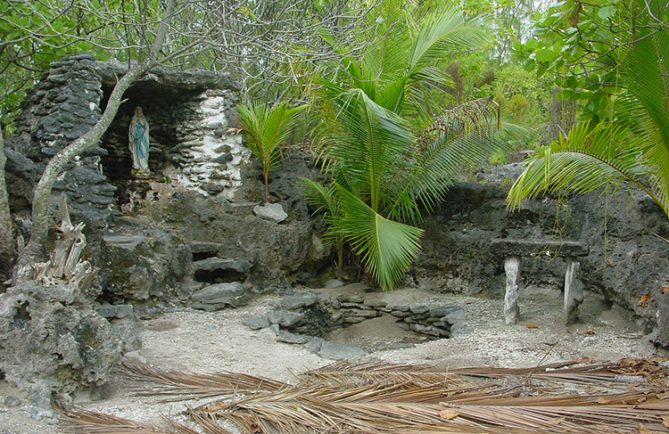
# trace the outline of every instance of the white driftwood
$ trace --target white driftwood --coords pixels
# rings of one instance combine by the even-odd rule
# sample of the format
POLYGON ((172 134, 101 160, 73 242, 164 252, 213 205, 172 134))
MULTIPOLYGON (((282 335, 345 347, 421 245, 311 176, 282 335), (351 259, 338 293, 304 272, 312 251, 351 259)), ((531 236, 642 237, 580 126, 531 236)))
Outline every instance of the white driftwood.
POLYGON ((56 241, 48 262, 32 264, 33 279, 46 287, 65 282, 73 283, 82 290, 91 285, 95 272, 88 262, 79 260, 86 245, 86 238, 83 233, 84 223, 72 225, 64 193, 61 197, 61 223, 57 228, 56 241))

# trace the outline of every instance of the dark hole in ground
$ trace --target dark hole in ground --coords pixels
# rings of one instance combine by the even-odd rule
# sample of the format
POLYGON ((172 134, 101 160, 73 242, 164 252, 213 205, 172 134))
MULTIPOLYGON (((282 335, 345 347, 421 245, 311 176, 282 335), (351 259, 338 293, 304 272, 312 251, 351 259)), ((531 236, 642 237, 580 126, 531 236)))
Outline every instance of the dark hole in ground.
POLYGON ((323 336, 326 339, 338 343, 352 345, 359 347, 370 352, 412 347, 413 345, 441 338, 439 337, 420 334, 401 326, 403 323, 399 320, 391 315, 387 314, 382 314, 381 316, 360 322, 346 327, 335 329, 323 336))
POLYGON ((435 316, 428 311, 420 313, 405 311, 393 311, 382 306, 371 306, 355 303, 342 303, 337 307, 327 303, 317 303, 307 307, 303 307, 298 311, 304 316, 300 320, 282 327, 286 331, 297 334, 320 337, 329 341, 356 346, 368 351, 375 351, 410 347, 418 343, 450 337, 450 323, 442 319, 443 315, 435 316))

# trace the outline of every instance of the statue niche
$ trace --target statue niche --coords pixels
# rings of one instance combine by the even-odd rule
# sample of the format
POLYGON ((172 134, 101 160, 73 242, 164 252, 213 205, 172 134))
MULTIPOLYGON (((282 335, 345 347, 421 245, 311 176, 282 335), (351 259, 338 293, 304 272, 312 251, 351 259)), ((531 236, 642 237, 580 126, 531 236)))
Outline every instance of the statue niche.
POLYGON ((131 121, 128 134, 129 138, 129 147, 132 158, 132 169, 131 174, 133 178, 144 179, 148 178, 151 173, 148 165, 149 151, 150 146, 149 125, 147 120, 144 115, 141 107, 137 106, 131 121))

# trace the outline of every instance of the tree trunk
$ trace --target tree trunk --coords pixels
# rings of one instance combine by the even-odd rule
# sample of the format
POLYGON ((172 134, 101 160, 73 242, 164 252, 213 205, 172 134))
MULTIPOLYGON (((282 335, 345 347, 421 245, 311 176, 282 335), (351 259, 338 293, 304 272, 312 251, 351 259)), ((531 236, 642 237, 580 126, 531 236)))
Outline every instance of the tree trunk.
POLYGON ((6 159, 4 148, 4 141, 2 127, 0 124, 0 282, 4 280, 4 273, 9 271, 9 268, 14 257, 14 250, 15 242, 13 234, 13 226, 10 213, 8 193, 6 187, 5 169, 6 159))
POLYGON ((176 0, 168 0, 165 16, 160 24, 146 61, 132 68, 118 81, 111 94, 101 118, 91 130, 71 143, 50 160, 40 178, 33 195, 32 216, 32 229, 29 242, 20 254, 13 271, 12 280, 15 285, 19 280, 30 279, 30 265, 37 262, 44 255, 49 227, 49 217, 48 212, 52 188, 58 176, 72 159, 97 143, 110 126, 115 117, 120 106, 123 102, 122 97, 125 91, 153 65, 167 35, 169 21, 172 17, 176 0))
POLYGON ((267 169, 263 168, 264 189, 264 201, 266 205, 270 202, 269 185, 269 169, 267 169))

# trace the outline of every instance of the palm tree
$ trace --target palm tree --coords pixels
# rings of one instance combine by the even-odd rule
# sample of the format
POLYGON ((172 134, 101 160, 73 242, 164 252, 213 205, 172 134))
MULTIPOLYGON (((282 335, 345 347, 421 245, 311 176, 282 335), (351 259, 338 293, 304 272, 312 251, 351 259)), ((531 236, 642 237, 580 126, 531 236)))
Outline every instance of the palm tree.
POLYGON ((264 190, 264 202, 269 203, 269 172, 278 163, 280 155, 280 145, 284 143, 296 123, 299 114, 306 106, 301 106, 290 108, 285 101, 280 104, 270 108, 267 104, 251 103, 247 105, 242 104, 238 106, 238 113, 242 128, 242 133, 252 154, 260 160, 263 172, 264 190))
POLYGON ((443 198, 454 177, 467 166, 499 145, 490 133, 496 122, 488 123, 489 115, 496 112, 495 104, 486 100, 471 104, 467 109, 447 110, 432 129, 436 132, 418 137, 413 133, 427 124, 429 101, 425 99, 426 85, 446 82, 448 78, 437 66, 440 59, 446 58, 456 50, 480 46, 487 38, 481 28, 465 21, 462 15, 453 8, 431 15, 414 31, 398 37, 387 37, 358 60, 342 58, 345 73, 336 80, 324 81, 322 95, 330 104, 329 111, 321 114, 329 122, 323 122, 320 153, 333 184, 328 188, 313 182, 304 182, 307 200, 327 211, 328 235, 337 241, 340 250, 344 239, 362 260, 366 270, 384 290, 391 289, 405 273, 420 250, 420 239, 423 232, 418 226, 422 212, 430 209, 443 198))
POLYGON ((527 167, 512 187, 508 196, 509 207, 518 208, 523 199, 537 197, 546 193, 564 189, 580 193, 590 192, 606 186, 617 186, 625 182, 640 188, 669 216, 669 56, 669 31, 665 25, 658 27, 650 25, 652 11, 646 12, 644 8, 656 5, 656 13, 663 14, 662 2, 639 2, 636 26, 628 29, 631 40, 627 46, 621 49, 620 80, 621 88, 613 106, 613 114, 608 120, 595 124, 586 122, 575 125, 566 136, 562 136, 548 147, 540 150, 526 162, 527 167))

